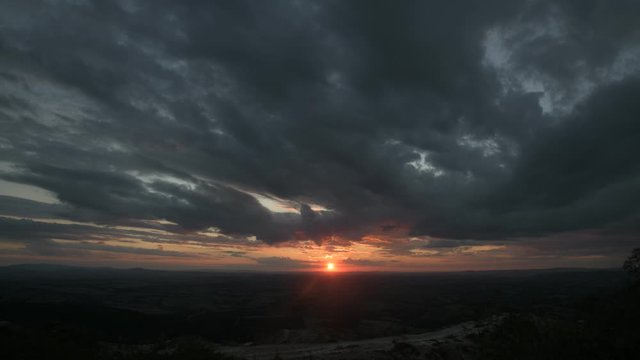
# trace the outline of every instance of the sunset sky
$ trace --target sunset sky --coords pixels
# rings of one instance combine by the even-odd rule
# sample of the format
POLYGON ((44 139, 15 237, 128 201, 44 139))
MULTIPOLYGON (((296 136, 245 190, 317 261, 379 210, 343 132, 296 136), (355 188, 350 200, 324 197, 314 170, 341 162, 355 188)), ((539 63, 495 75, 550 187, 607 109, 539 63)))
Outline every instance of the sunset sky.
POLYGON ((89 266, 275 271, 324 270, 331 261, 338 271, 439 271, 571 267, 618 267, 640 238, 640 0, 494 1, 290 1, 36 0, 0 2, 0 264, 49 263, 89 266))

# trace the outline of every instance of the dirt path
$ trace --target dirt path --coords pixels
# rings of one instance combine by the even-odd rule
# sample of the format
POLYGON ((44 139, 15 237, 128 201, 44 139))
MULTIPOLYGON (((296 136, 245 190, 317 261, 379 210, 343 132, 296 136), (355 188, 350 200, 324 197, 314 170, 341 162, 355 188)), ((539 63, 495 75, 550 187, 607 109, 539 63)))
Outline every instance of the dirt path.
POLYGON ((218 348, 221 352, 245 358, 249 360, 271 360, 277 355, 283 360, 306 359, 371 359, 380 358, 386 352, 399 347, 395 344, 409 344, 418 349, 426 349, 440 342, 448 342, 463 341, 466 336, 474 333, 478 333, 495 324, 497 320, 491 320, 481 323, 469 322, 442 329, 437 331, 419 334, 403 335, 362 340, 320 344, 286 344, 228 347, 218 348))

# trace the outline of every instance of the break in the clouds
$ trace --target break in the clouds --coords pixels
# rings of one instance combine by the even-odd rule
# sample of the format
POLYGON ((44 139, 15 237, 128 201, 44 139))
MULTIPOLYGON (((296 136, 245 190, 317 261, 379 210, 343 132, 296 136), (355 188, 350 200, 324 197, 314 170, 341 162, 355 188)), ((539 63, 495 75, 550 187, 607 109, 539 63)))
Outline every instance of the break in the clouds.
POLYGON ((153 256, 240 259, 250 264, 304 265, 321 256, 340 256, 346 263, 375 265, 437 261, 454 253, 461 263, 525 259, 524 265, 536 267, 536 259, 618 257, 634 244, 640 228, 640 3, 636 1, 349 1, 115 1, 51 0, 47 1, 8 1, 0 5, 0 196, 0 236, 4 257, 26 259, 37 254, 122 253, 153 256), (213 250, 193 253, 194 245, 213 250))

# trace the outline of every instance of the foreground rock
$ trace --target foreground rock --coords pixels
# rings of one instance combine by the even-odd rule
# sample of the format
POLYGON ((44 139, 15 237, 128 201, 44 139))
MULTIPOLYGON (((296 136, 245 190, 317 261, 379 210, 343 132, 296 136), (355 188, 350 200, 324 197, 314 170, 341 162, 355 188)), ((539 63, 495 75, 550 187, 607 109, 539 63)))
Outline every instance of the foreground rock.
POLYGON ((253 360, 262 360, 281 359, 285 360, 304 359, 402 359, 423 359, 427 356, 438 359, 463 359, 474 345, 469 339, 472 335, 477 335, 495 326, 500 321, 498 316, 485 321, 481 322, 467 322, 433 332, 342 342, 319 344, 287 344, 244 346, 224 346, 217 349, 222 353, 253 360))

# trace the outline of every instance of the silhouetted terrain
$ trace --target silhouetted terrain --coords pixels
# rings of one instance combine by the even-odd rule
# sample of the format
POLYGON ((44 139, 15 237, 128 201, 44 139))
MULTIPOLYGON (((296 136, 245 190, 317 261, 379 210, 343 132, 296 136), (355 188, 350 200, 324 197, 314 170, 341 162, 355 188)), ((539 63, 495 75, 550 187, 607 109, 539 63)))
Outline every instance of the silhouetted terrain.
POLYGON ((640 287, 637 284, 608 296, 591 296, 577 303, 575 308, 566 313, 529 312, 512 314, 505 318, 494 330, 482 334, 475 339, 478 359, 582 359, 637 359, 640 353, 640 287))
MULTIPOLYGON (((628 279, 621 270, 549 270, 414 274, 384 273, 226 273, 72 268, 40 265, 0 267, 0 312, 2 347, 16 358, 36 358, 41 350, 47 353, 47 358, 80 358, 200 358, 224 357, 215 351, 217 345, 326 343, 422 333, 465 322, 487 319, 494 315, 503 316, 507 320, 472 340, 485 348, 473 354, 487 358, 512 358, 511 349, 533 352, 548 349, 546 338, 567 336, 577 341, 592 341, 597 348, 599 331, 583 330, 587 325, 616 327, 628 330, 605 331, 607 342, 615 343, 619 331, 634 331, 607 314, 618 311, 628 311, 621 318, 623 322, 638 319, 637 290, 627 290, 628 279)), ((603 344, 600 354, 609 349, 603 344)))

